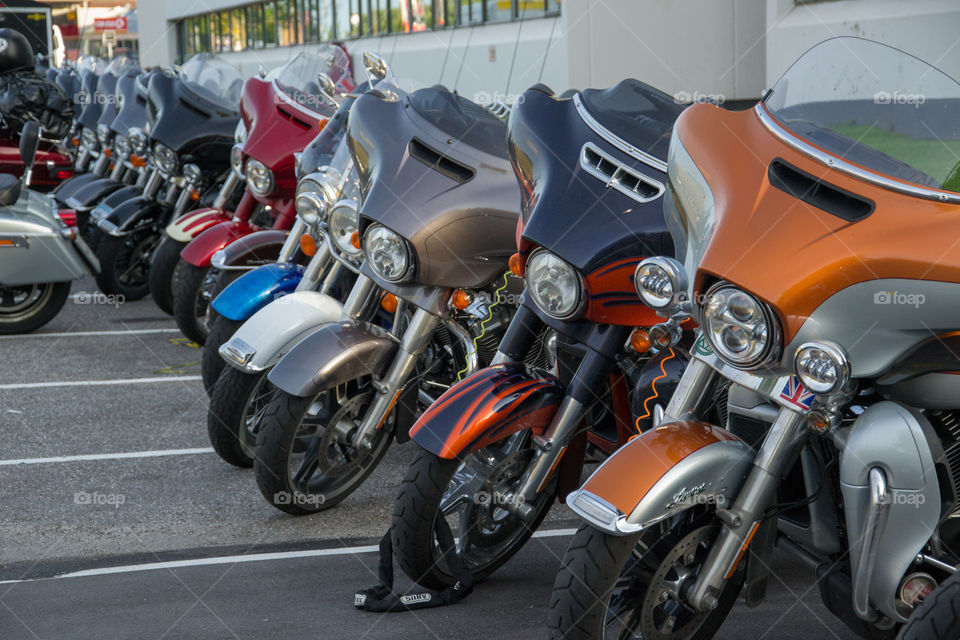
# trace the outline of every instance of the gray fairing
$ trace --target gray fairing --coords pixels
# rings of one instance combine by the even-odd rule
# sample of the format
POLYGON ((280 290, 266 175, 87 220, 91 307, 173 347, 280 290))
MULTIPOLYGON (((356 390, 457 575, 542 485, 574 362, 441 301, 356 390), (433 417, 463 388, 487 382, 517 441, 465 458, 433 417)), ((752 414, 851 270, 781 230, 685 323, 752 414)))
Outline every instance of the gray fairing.
MULTIPOLYGON (((520 191, 506 152, 506 127, 489 112, 440 88, 423 89, 411 95, 386 84, 358 98, 349 115, 347 139, 361 182, 360 233, 377 221, 407 239, 413 249, 415 273, 403 282, 438 287, 479 288, 507 270, 508 257, 516 251, 515 231, 520 211, 520 191), (453 110, 468 131, 475 125, 493 134, 482 148, 468 136, 445 131, 434 123, 442 119, 430 119, 415 108, 417 94, 454 104, 453 110)), ((389 289, 390 285, 377 279, 379 283, 389 289)))

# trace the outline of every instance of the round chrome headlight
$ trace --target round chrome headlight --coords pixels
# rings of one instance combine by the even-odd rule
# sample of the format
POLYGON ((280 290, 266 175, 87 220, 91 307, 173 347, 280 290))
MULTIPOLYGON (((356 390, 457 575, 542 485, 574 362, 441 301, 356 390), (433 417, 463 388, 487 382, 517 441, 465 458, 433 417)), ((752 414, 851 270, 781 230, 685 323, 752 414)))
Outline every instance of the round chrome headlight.
POLYGON ((154 159, 158 168, 165 173, 172 174, 176 172, 178 164, 178 158, 176 152, 161 143, 157 143, 154 148, 154 159))
POLYGON ((274 188, 274 180, 272 172, 269 168, 257 159, 251 157, 246 160, 245 172, 248 185, 255 194, 265 196, 272 192, 274 188))
POLYGON ((352 235, 358 228, 358 205, 356 201, 350 200, 341 200, 332 207, 329 216, 329 232, 334 243, 341 252, 353 256, 360 256, 361 250, 354 247, 351 241, 352 235))
POLYGON ((660 257, 647 258, 638 264, 634 277, 634 282, 637 293, 646 305, 657 311, 670 309, 687 298, 687 278, 683 265, 673 259, 660 257))
POLYGON ((131 146, 127 137, 120 135, 116 135, 114 142, 114 146, 118 154, 125 156, 129 155, 131 151, 131 146))
POLYGON ((147 151, 149 145, 146 135, 142 129, 138 128, 131 128, 128 132, 128 137, 131 148, 134 153, 141 154, 147 151))
POLYGON ((189 163, 183 166, 183 176, 189 184, 199 184, 202 180, 202 172, 199 166, 195 164, 189 163))
POLYGON ((375 224, 368 228, 364 236, 363 246, 365 255, 375 273, 387 281, 393 282, 401 280, 406 274, 410 265, 410 258, 408 245, 404 238, 391 230, 379 224, 375 224))
POLYGON ((245 178, 244 173, 243 144, 236 144, 231 148, 230 159, 231 169, 241 178, 245 178))
POLYGON ((305 223, 309 225, 316 225, 322 220, 326 212, 326 204, 322 198, 314 191, 306 191, 296 195, 295 206, 298 217, 305 223))
POLYGON ((110 136, 110 131, 109 127, 105 124, 98 124, 96 131, 96 136, 98 141, 102 144, 106 144, 110 136))
POLYGON ((746 369, 755 368, 771 360, 775 350, 779 349, 779 325, 770 307, 742 290, 726 282, 714 286, 707 292, 703 309, 703 332, 709 344, 718 357, 737 368, 746 369))
POLYGON ((525 271, 526 287, 535 303, 547 314, 558 319, 570 318, 581 310, 584 298, 582 280, 576 269, 560 258, 546 250, 537 250, 527 262, 525 271))
POLYGON ((815 394, 830 394, 841 390, 849 380, 851 375, 849 361, 843 349, 835 343, 828 341, 810 341, 802 344, 797 350, 794 360, 794 366, 796 374, 807 389, 815 394))
POLYGON ((92 129, 84 128, 81 134, 81 139, 84 145, 92 149, 97 149, 99 145, 96 133, 92 129))

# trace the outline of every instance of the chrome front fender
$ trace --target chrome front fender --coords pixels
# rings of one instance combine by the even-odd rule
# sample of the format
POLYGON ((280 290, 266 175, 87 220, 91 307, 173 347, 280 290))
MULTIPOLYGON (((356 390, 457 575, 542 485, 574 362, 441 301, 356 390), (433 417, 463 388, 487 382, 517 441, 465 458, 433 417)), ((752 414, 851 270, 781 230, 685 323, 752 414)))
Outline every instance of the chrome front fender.
POLYGON ((271 367, 300 341, 320 329, 323 325, 338 321, 341 317, 342 303, 330 296, 315 291, 300 291, 276 299, 258 311, 241 326, 229 341, 220 347, 219 353, 229 365, 249 373, 256 373, 271 367))

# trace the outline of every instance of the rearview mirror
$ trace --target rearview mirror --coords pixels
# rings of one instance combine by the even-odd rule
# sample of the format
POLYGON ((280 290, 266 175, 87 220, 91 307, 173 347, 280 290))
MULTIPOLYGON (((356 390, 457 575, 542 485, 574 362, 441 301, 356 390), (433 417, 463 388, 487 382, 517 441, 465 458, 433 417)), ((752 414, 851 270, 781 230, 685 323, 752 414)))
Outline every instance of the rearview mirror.
POLYGON ((378 80, 382 80, 386 77, 388 70, 387 64, 383 58, 371 52, 363 52, 363 58, 364 66, 370 74, 372 76, 378 80))
POLYGON ((322 72, 317 75, 318 82, 321 89, 326 95, 332 98, 336 96, 336 85, 332 78, 326 73, 322 72))
POLYGON ((40 135, 40 127, 35 121, 29 121, 23 125, 20 137, 19 150, 21 158, 25 164, 24 181, 25 185, 29 186, 32 175, 33 164, 35 159, 39 143, 40 135))

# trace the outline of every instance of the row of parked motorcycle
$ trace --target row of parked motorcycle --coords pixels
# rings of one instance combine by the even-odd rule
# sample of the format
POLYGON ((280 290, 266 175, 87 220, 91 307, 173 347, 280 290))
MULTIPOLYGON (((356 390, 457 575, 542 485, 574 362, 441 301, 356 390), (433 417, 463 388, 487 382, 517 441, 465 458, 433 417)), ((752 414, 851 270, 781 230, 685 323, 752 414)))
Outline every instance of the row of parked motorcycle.
MULTIPOLYGON (((216 56, 196 56, 181 67, 145 73, 125 60, 63 72, 88 95, 115 95, 83 104, 70 141, 79 174, 52 193, 52 210, 104 293, 152 297, 202 349, 210 441, 225 462, 252 469, 264 498, 281 511, 300 516, 332 508, 363 484, 393 444, 412 440, 417 452, 399 487, 390 531, 382 547, 426 593, 389 599, 391 581, 357 595, 356 606, 377 611, 456 602, 520 550, 558 500, 583 520, 564 556, 549 605, 549 632, 556 638, 710 638, 742 592, 749 607, 763 603, 775 546, 815 567, 822 602, 857 634, 869 638, 958 638, 960 543, 960 257, 953 216, 960 214, 960 85, 935 67, 896 49, 858 38, 834 38, 805 53, 753 108, 736 111, 709 104, 686 105, 640 81, 558 95, 545 85, 532 86, 514 106, 476 104, 439 85, 408 92, 381 57, 362 54, 369 81, 356 85, 346 50, 333 45, 300 54, 280 69, 246 80, 216 56)), ((26 208, 23 194, 3 202, 12 211, 26 208)), ((5 287, 12 263, 0 262, 5 287)))

